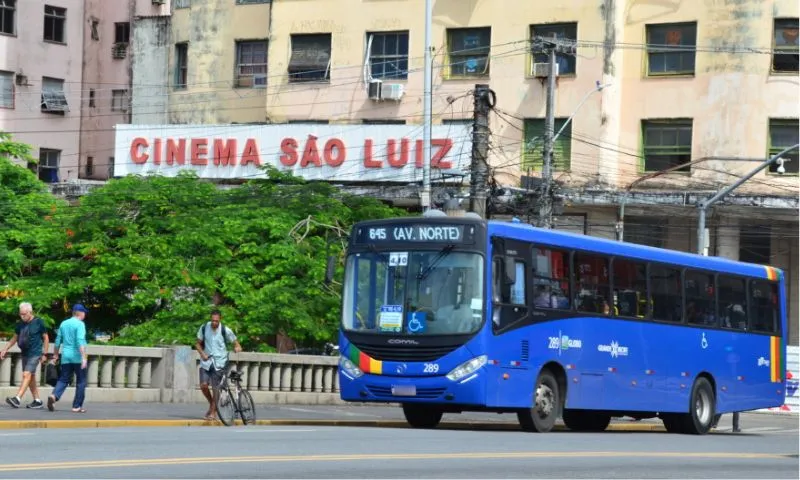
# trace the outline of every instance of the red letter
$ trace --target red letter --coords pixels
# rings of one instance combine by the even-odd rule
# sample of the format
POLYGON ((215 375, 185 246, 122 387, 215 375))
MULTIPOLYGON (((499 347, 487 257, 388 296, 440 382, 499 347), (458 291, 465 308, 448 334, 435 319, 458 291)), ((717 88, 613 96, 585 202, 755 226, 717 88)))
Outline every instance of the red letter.
POLYGON ((373 153, 372 149, 373 145, 373 139, 366 139, 364 147, 364 166, 367 168, 382 168, 382 162, 379 160, 373 160, 373 153))
POLYGON ((448 169, 453 167, 449 160, 443 160, 451 149, 453 144, 451 139, 435 139, 431 141, 432 147, 440 147, 431 158, 431 164, 432 168, 448 169))
POLYGON ((184 165, 185 161, 186 139, 179 139, 176 146, 176 141, 170 138, 167 141, 166 163, 169 165, 173 165, 176 161, 178 165, 184 165))
POLYGON ((261 166, 260 158, 258 148, 254 138, 249 138, 246 142, 245 148, 242 154, 240 165, 244 166, 253 163, 257 167, 261 166))
POLYGON ((279 158, 280 161, 284 166, 291 167, 295 165, 298 159, 297 151, 298 143, 294 138, 288 137, 282 140, 281 145, 281 151, 284 153, 279 158))
POLYGON ((417 140, 415 147, 415 164, 417 168, 422 168, 424 163, 424 149, 423 140, 417 140))
POLYGON ((130 151, 130 155, 132 160, 135 164, 145 164, 149 157, 148 153, 139 153, 139 147, 147 148, 149 145, 146 139, 141 137, 136 137, 131 143, 130 151))
POLYGON ((338 167, 342 165, 346 158, 346 149, 344 144, 339 138, 332 138, 326 142, 324 149, 324 158, 327 164, 332 167, 338 167), (334 154, 334 148, 336 153, 334 154))
POLYGON ((237 143, 236 139, 229 139, 223 142, 221 139, 214 139, 214 152, 213 163, 217 166, 236 166, 236 161, 237 143))
POLYGON ((154 159, 153 163, 160 166, 162 158, 162 141, 159 137, 154 140, 153 154, 154 152, 154 159))
POLYGON ((318 149, 316 141, 317 137, 313 135, 309 135, 303 154, 303 156, 300 163, 301 167, 305 167, 312 163, 318 167, 322 166, 321 165, 318 149))
POLYGON ((194 165, 200 166, 208 164, 208 160, 206 156, 208 152, 207 148, 208 140, 204 138, 191 139, 191 164, 194 165))
POLYGON ((408 163, 409 151, 409 143, 408 139, 404 138, 401 141, 400 151, 401 150, 399 161, 396 157, 396 139, 389 139, 387 145, 387 156, 389 165, 395 168, 402 168, 408 163))

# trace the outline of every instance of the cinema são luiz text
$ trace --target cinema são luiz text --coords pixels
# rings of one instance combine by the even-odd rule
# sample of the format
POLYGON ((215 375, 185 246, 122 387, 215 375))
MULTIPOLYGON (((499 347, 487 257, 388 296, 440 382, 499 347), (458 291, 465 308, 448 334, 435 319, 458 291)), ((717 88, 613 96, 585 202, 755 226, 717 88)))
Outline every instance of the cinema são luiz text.
MULTIPOLYGON (((114 176, 158 174, 165 176, 176 176, 181 170, 193 170, 200 178, 217 179, 250 179, 267 177, 261 166, 270 165, 306 179, 340 182, 379 182, 404 183, 421 181, 423 162, 423 129, 422 125, 332 124, 297 124, 242 125, 116 125, 114 176)), ((470 125, 433 125, 431 142, 431 180, 435 182, 464 180, 458 172, 468 173, 472 146, 470 125)))

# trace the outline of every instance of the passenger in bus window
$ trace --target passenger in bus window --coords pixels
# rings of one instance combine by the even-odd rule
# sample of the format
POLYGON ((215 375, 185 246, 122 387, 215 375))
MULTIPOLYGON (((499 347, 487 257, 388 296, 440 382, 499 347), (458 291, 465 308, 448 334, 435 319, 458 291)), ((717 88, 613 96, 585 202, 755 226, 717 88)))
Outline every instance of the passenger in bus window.
POLYGON ((547 285, 541 284, 537 286, 537 291, 536 295, 534 299, 534 303, 535 307, 542 308, 556 308, 554 296, 550 289, 547 285))
POLYGON ((736 303, 732 303, 725 308, 723 317, 722 318, 724 327, 745 330, 747 325, 747 316, 741 304, 736 303))

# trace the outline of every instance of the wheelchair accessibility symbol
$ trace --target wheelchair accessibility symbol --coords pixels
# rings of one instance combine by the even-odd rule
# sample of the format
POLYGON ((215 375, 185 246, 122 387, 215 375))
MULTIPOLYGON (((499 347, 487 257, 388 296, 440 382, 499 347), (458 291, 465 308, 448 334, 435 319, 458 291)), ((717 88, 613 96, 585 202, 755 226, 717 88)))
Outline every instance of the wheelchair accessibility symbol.
POLYGON ((701 343, 701 348, 704 349, 708 348, 708 342, 706 338, 704 331, 702 334, 701 343))
POLYGON ((426 312, 414 312, 409 314, 407 325, 408 333, 416 333, 414 334, 424 333, 427 327, 426 322, 426 312))

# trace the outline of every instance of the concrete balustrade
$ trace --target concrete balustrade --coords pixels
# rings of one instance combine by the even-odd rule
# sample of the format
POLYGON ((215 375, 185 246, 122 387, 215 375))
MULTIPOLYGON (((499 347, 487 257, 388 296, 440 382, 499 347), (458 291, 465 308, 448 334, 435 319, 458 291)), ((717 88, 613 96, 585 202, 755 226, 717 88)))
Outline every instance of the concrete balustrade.
MULTIPOLYGON (((165 402, 169 403, 202 402, 204 398, 199 390, 199 354, 188 346, 174 346, 158 348, 121 347, 91 344, 88 348, 89 358, 87 376, 87 402, 165 402)), ((242 373, 243 383, 258 403, 331 404, 340 403, 337 372, 338 358, 330 357, 243 352, 238 354, 231 353, 230 360, 231 366, 242 373)), ((22 358, 16 345, 0 363, 0 398, 15 394, 22 380, 22 358)), ((43 382, 44 365, 36 378, 43 398, 53 390, 43 382)), ((61 402, 71 401, 74 388, 68 388, 61 402)), ((0 341, 0 350, 7 344, 0 341)))

